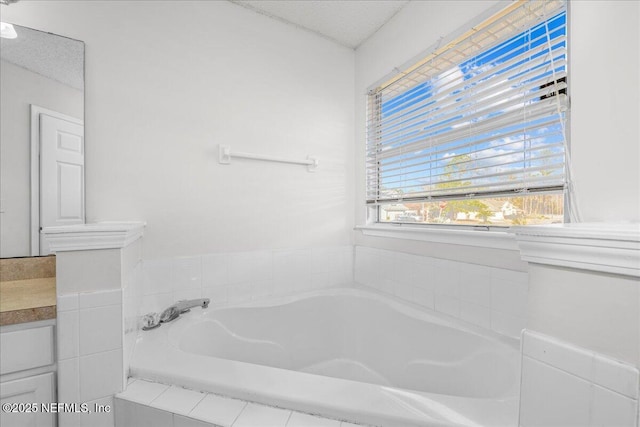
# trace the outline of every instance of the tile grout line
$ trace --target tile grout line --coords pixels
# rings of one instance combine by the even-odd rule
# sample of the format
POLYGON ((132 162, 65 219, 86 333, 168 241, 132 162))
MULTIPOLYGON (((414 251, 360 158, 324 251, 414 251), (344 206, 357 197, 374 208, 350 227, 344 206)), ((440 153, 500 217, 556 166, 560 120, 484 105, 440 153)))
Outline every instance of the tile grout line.
MULTIPOLYGON (((168 391, 172 386, 173 385, 168 385, 166 389, 164 390, 157 396, 148 403, 147 406, 151 407, 152 403, 154 402, 168 391)), ((157 408, 155 409, 159 409, 161 408, 157 408)))
POLYGON ((191 409, 186 416, 190 416, 190 415, 195 409, 209 394, 210 393, 204 392, 199 392, 203 395, 198 401, 191 409))
POLYGON ((593 386, 597 386, 627 399, 635 401, 640 403, 640 400, 637 396, 636 398, 632 397, 603 385, 595 382, 592 380, 587 379, 556 366, 550 364, 550 363, 522 353, 523 358, 526 357, 539 363, 551 368, 559 371, 576 378, 593 386))
POLYGON ((233 421, 230 425, 229 427, 233 427, 237 421, 248 405, 248 401, 243 401, 244 404, 242 408, 236 416, 233 421))
POLYGON ((285 422, 283 427, 287 427, 292 416, 293 412, 292 410, 289 410, 289 416, 287 417, 287 421, 285 422))

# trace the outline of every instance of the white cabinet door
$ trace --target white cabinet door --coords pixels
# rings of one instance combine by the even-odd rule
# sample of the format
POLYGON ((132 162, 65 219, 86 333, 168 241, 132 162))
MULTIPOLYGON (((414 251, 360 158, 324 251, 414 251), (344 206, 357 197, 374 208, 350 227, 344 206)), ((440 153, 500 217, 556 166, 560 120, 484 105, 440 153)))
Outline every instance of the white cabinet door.
POLYGON ((0 353, 0 375, 51 365, 55 362, 54 355, 54 335, 53 326, 43 326, 0 333, 0 347, 2 350, 0 353))
MULTIPOLYGON (((58 118, 45 114, 40 114, 40 227, 77 224, 84 223, 84 130, 83 125, 58 118)), ((41 237, 40 255, 49 254, 48 244, 45 239, 41 237)))
POLYGON ((0 400, 3 409, 0 413, 0 426, 23 427, 52 427, 56 425, 56 420, 55 413, 44 413, 40 411, 41 407, 38 405, 37 412, 20 413, 18 412, 4 412, 5 403, 11 404, 40 403, 50 403, 55 401, 54 377, 54 373, 49 373, 6 382, 0 383, 0 400))

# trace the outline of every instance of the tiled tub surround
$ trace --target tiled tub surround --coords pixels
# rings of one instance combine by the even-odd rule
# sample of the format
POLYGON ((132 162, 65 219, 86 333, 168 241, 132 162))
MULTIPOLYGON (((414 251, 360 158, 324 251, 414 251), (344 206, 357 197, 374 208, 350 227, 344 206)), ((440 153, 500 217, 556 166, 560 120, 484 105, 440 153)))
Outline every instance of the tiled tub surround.
POLYGON ((127 390, 116 396, 116 427, 243 427, 254 426, 291 427, 356 427, 352 423, 314 416, 309 414, 271 407, 209 393, 204 393, 173 386, 141 380, 135 380, 128 385, 127 390))
POLYGON ((445 314, 513 338, 519 338, 521 331, 525 328, 528 286, 528 273, 415 255, 369 247, 355 246, 355 282, 359 284, 445 314))
POLYGON ((519 425, 523 427, 536 426, 579 426, 636 427, 639 391, 639 370, 633 366, 616 361, 608 357, 536 332, 525 330, 522 337, 522 368, 520 418, 519 425))
MULTIPOLYGON (((57 341, 58 345, 58 400, 63 403, 86 402, 92 405, 96 403, 113 406, 113 395, 123 389, 123 349, 122 290, 116 290, 64 295, 58 297, 57 341)), ((93 414, 61 413, 58 416, 60 426, 113 425, 113 413, 93 414)))
POLYGON ((640 358, 640 223, 575 223, 512 228, 519 245, 522 258, 530 263, 530 273, 527 330, 523 336, 523 354, 520 422, 522 426, 554 426, 561 425, 637 427, 639 423, 638 399, 640 358))
POLYGON ((144 260, 143 265, 143 296, 139 314, 143 315, 149 312, 158 312, 180 299, 211 298, 211 306, 222 306, 272 296, 285 295, 309 290, 351 285, 353 281, 353 246, 341 246, 336 247, 224 253, 156 260, 144 260))
MULTIPOLYGON (((141 292, 141 264, 139 254, 139 242, 123 250, 121 267, 122 288, 90 292, 70 293, 58 296, 58 330, 58 378, 59 402, 87 402, 113 406, 113 395, 123 389, 128 375, 129 364, 138 330, 137 314, 141 292)), ((95 414, 82 414, 60 413, 59 417, 61 426, 90 425, 113 425, 113 410, 111 413, 95 414)))
POLYGON ((519 354, 516 341, 493 332, 378 293, 350 288, 313 291, 226 306, 192 310, 171 323, 141 334, 132 359, 131 373, 134 377, 237 398, 352 422, 389 426, 515 425, 517 421, 517 405, 519 354))
POLYGON ((58 413, 58 425, 62 427, 77 426, 114 426, 113 396, 124 389, 128 375, 129 362, 137 334, 137 313, 142 289, 141 240, 144 223, 102 223, 98 224, 84 224, 65 227, 53 227, 44 231, 52 250, 56 252, 57 264, 57 309, 58 401, 70 403, 81 402, 111 406, 111 412, 95 413, 58 413))
POLYGON ((130 361, 133 355, 136 340, 141 327, 140 320, 140 309, 142 304, 143 286, 143 265, 141 257, 141 240, 138 240, 136 243, 126 248, 123 253, 122 270, 122 326, 123 336, 122 340, 123 352, 123 382, 125 385, 129 374, 130 361))

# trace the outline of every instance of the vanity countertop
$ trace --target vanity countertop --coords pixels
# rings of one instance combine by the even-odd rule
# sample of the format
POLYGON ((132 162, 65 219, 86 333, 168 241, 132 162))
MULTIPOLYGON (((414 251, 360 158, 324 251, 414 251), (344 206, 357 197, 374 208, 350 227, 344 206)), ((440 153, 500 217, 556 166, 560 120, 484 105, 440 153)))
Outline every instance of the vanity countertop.
POLYGON ((0 326, 50 319, 56 319, 56 280, 54 276, 49 278, 40 278, 6 281, 0 281, 0 326))

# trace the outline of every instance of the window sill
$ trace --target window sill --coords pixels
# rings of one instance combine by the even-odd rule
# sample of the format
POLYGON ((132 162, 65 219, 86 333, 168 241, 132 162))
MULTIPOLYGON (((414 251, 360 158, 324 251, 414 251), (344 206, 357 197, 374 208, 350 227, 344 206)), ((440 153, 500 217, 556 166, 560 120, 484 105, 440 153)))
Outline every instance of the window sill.
POLYGON ((577 223, 545 226, 513 227, 510 231, 517 239, 523 260, 533 263, 551 265, 586 270, 640 277, 640 224, 634 223, 623 224, 609 223, 577 223))
POLYGON ((431 242, 487 248, 507 250, 518 250, 517 242, 514 235, 509 233, 507 228, 503 231, 491 231, 479 229, 457 229, 423 226, 419 226, 404 224, 373 224, 362 226, 357 226, 354 228, 367 236, 381 237, 431 242))

